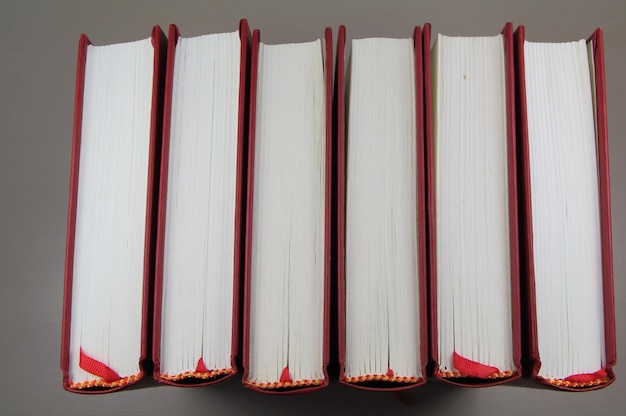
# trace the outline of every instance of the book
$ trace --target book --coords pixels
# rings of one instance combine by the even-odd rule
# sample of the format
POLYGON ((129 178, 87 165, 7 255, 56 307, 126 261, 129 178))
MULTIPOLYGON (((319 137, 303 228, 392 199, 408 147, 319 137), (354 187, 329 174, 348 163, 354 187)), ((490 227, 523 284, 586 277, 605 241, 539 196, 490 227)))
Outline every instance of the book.
POLYGON ((85 34, 80 36, 78 52, 66 248, 61 357, 64 388, 69 391, 84 393, 101 393, 114 391, 133 384, 143 377, 145 360, 149 360, 156 207, 155 201, 159 158, 166 39, 160 28, 155 25, 150 38, 138 41, 94 47, 85 34))
POLYGON ((586 41, 551 43, 525 41, 525 28, 520 25, 515 34, 517 77, 521 238, 524 311, 524 358, 529 361, 531 377, 543 384, 571 391, 598 389, 610 384, 616 379, 612 368, 616 360, 616 346, 611 233, 610 191, 603 34, 600 28, 586 41))
POLYGON ((425 110, 429 237, 430 352, 435 376, 450 383, 467 386, 484 386, 507 382, 521 376, 521 359, 516 155, 513 48, 512 25, 508 22, 500 35, 491 37, 450 37, 439 35, 431 53, 430 46, 430 24, 424 28, 425 110))
POLYGON ((239 336, 239 305, 240 281, 243 247, 243 211, 247 117, 249 45, 250 36, 247 20, 241 20, 238 31, 183 38, 175 25, 170 26, 169 33, 164 112, 154 304, 153 375, 158 382, 180 386, 206 385, 231 377, 236 373, 239 336))
POLYGON ((425 384, 428 359, 425 188, 422 35, 421 27, 416 27, 411 39, 374 38, 353 40, 347 74, 344 80, 345 27, 341 26, 338 35, 336 84, 337 126, 337 204, 338 346, 340 382, 359 388, 373 390, 399 390, 425 384))
POLYGON ((267 45, 260 42, 260 31, 253 31, 250 79, 248 178, 247 186, 243 348, 243 384, 252 389, 269 393, 280 393, 318 389, 328 384, 327 368, 329 353, 329 318, 332 137, 332 31, 327 28, 323 40, 295 44, 267 45))

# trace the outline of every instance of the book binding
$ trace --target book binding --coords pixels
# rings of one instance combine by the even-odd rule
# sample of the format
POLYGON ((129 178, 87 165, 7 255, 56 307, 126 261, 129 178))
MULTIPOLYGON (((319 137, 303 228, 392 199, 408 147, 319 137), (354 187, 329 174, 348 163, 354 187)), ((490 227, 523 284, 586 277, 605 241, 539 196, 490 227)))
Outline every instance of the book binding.
POLYGON ((340 26, 338 34, 335 82, 336 119, 335 124, 336 148, 336 211, 337 305, 337 316, 339 376, 339 382, 361 389, 392 391, 408 389, 424 384, 426 380, 426 369, 428 357, 427 259, 426 181, 424 135, 424 108, 425 104, 424 97, 425 88, 424 79, 425 63, 422 50, 424 46, 421 26, 415 27, 413 33, 415 83, 416 135, 416 178, 418 246, 418 280, 420 311, 420 357, 422 377, 397 377, 390 368, 385 374, 370 374, 353 377, 347 376, 344 371, 346 358, 345 261, 346 154, 345 93, 345 49, 346 35, 344 26, 340 26))
POLYGON ((154 48, 153 75, 150 126, 150 146, 149 150, 146 215, 145 220, 145 247, 143 263, 142 320, 141 354, 138 358, 140 372, 134 375, 122 378, 112 377, 115 372, 104 365, 87 356, 81 350, 79 354, 81 364, 93 369, 101 379, 84 383, 73 383, 69 378, 69 368, 73 273, 78 190, 83 108, 83 102, 87 49, 91 43, 86 35, 82 34, 79 41, 76 80, 72 147, 66 247, 61 349, 61 368, 63 372, 63 387, 68 391, 82 393, 105 393, 115 391, 136 383, 143 377, 144 365, 151 360, 149 348, 152 326, 152 302, 154 262, 157 181, 162 122, 164 75, 164 67, 166 55, 166 37, 159 26, 154 26, 151 33, 151 41, 154 48))
POLYGON ((170 134, 176 48, 180 35, 178 27, 172 23, 169 28, 163 118, 163 134, 160 177, 160 191, 158 197, 158 216, 154 300, 154 327, 152 353, 154 365, 153 376, 156 381, 175 386, 192 387, 212 384, 234 376, 238 370, 237 362, 239 349, 240 285, 240 279, 243 260, 244 203, 246 172, 245 158, 246 154, 248 118, 247 107, 249 90, 250 30, 246 18, 239 21, 239 34, 241 42, 240 55, 239 89, 238 110, 236 186, 234 241, 233 296, 233 323, 231 343, 231 368, 215 369, 207 369, 200 357, 195 370, 173 375, 162 373, 160 361, 161 353, 161 337, 164 253, 170 134))
POLYGON ((323 378, 314 380, 293 380, 289 374, 289 368, 284 368, 279 381, 264 383, 258 383, 249 379, 248 373, 250 356, 250 292, 252 241, 252 216, 254 204, 255 129, 256 125, 257 89, 259 66, 260 33, 259 29, 253 31, 252 38, 250 76, 248 150, 245 241, 244 289, 243 314, 243 378, 242 382, 245 387, 268 394, 281 394, 298 393, 320 389, 328 385, 329 381, 328 377, 330 320, 330 286, 332 203, 332 160, 333 156, 332 137, 332 115, 333 109, 332 92, 332 28, 325 28, 323 44, 325 91, 325 147, 326 151, 325 158, 324 257, 324 304, 323 319, 324 323, 323 346, 323 378))
POLYGON ((518 205, 517 184, 516 131, 514 54, 513 45, 513 27, 511 23, 506 23, 502 31, 504 46, 506 97, 507 160, 508 187, 511 300, 512 354, 515 370, 501 371, 480 363, 474 363, 456 353, 454 361, 457 371, 446 372, 439 370, 438 345, 437 294, 436 209, 434 151, 434 132, 431 54, 430 48, 431 36, 431 28, 428 23, 424 28, 424 36, 425 112, 427 198, 428 234, 429 291, 430 332, 430 356, 434 366, 434 376, 452 384, 470 387, 480 387, 496 385, 509 382, 521 377, 521 337, 519 271, 520 267, 519 254, 518 205))
POLYGON ((519 168, 520 194, 520 214, 522 265, 522 283, 524 322, 524 359, 528 364, 529 376, 540 383, 563 390, 574 391, 593 390, 605 387, 615 381, 613 367, 616 362, 616 343, 612 243, 608 138, 606 106, 606 86, 604 56, 603 31, 599 28, 586 40, 591 43, 593 50, 595 82, 595 97, 597 152, 601 242, 605 356, 604 367, 594 373, 573 375, 564 379, 552 379, 539 376, 541 361, 538 346, 534 262, 532 206, 526 92, 524 47, 525 35, 525 26, 519 26, 515 31, 516 65, 517 75, 516 82, 518 105, 519 168))

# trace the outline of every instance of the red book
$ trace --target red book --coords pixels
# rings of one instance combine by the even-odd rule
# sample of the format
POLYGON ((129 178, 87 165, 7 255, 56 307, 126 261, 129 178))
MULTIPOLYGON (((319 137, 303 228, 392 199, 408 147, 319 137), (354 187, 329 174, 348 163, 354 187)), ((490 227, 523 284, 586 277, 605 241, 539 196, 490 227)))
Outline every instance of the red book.
MULTIPOLYGON (((152 313, 152 281, 154 253, 157 181, 161 133, 162 95, 163 90, 166 38, 159 27, 155 26, 152 31, 151 42, 154 50, 149 127, 149 154, 140 156, 145 158, 147 165, 147 187, 141 190, 146 206, 143 220, 145 227, 145 236, 143 240, 143 270, 137 278, 142 282, 142 293, 129 301, 141 307, 140 339, 141 345, 140 351, 135 358, 139 369, 133 374, 119 374, 120 370, 115 368, 105 357, 96 357, 78 340, 79 334, 72 331, 72 304, 77 295, 75 254, 84 249, 77 240, 77 214, 81 212, 78 208, 81 173, 86 167, 80 166, 84 111, 88 111, 92 108, 84 100, 85 83, 90 42, 86 35, 81 35, 79 43, 76 82, 74 119, 67 232, 61 355, 61 368, 63 372, 63 386, 68 391, 84 393, 101 393, 114 391, 135 383, 143 377, 142 361, 150 358, 149 349, 152 313), (72 367, 90 374, 89 379, 79 380, 72 373, 72 367)), ((102 267, 93 262, 80 267, 87 267, 87 272, 102 267)), ((101 311, 89 310, 84 313, 92 318, 101 311)), ((120 302, 123 295, 111 297, 111 302, 120 302)), ((112 173, 106 170, 95 174, 104 176, 112 173)), ((96 118, 106 115, 96 114, 96 118)), ((106 145, 105 140, 98 143, 106 145)), ((108 88, 107 84, 100 87, 108 88)))
MULTIPOLYGON (((601 367, 594 372, 552 378, 541 375, 542 359, 539 346, 538 333, 537 298, 536 294, 537 282, 537 267, 534 261, 537 233, 533 234, 533 199, 534 191, 531 186, 531 166, 528 115, 530 111, 527 101, 527 82, 525 74, 527 60, 525 56, 525 31, 523 26, 519 26, 515 33, 518 115, 520 202, 520 214, 522 265, 522 289, 524 304, 524 358, 530 362, 530 376, 539 382, 560 389, 572 391, 591 390, 607 386, 616 379, 612 368, 616 361, 616 347, 611 226, 609 163, 606 103, 606 85, 604 63, 603 31, 598 28, 586 42, 592 47, 593 64, 591 77, 595 84, 594 105, 598 183, 600 257, 602 311, 598 312, 604 321, 604 335, 601 367)), ((598 345, 603 341, 599 338, 598 345)))
POLYGON ((513 370, 501 371, 497 368, 471 360, 455 352, 453 357, 454 371, 442 369, 440 365, 438 333, 437 276, 437 223, 435 177, 434 116, 433 101, 433 79, 431 61, 431 27, 427 24, 424 28, 425 121, 426 143, 427 197, 427 213, 429 221, 428 252, 429 272, 430 350, 431 360, 435 363, 434 373, 436 377, 450 383, 465 386, 487 386, 508 382, 521 376, 521 341, 520 318, 519 274, 517 195, 516 162, 514 60, 512 23, 507 23, 503 29, 506 100, 506 108, 507 179, 508 189, 510 273, 512 352, 513 370))
POLYGON ((347 376, 346 371, 346 218, 347 149, 346 136, 346 125, 345 44, 345 26, 340 26, 338 36, 335 82, 337 172, 336 176, 337 256, 337 301, 339 378, 340 382, 354 387, 369 390, 383 390, 390 391, 412 388, 426 383, 426 366, 428 362, 427 276, 426 233, 426 182, 424 158, 424 72, 422 28, 416 27, 413 31, 413 41, 415 92, 415 125, 416 129, 415 144, 415 156, 416 168, 415 187, 417 198, 417 271, 416 278, 419 303, 419 332, 417 336, 419 344, 419 360, 422 377, 404 376, 397 374, 392 367, 382 374, 364 374, 357 376, 347 376))
POLYGON ((154 327, 152 353, 154 363, 153 376, 159 382, 179 386, 195 386, 211 384, 233 376, 237 371, 236 358, 238 354, 239 332, 239 307, 240 281, 243 247, 243 220, 245 189, 245 157, 247 134, 247 110, 250 31, 246 19, 241 19, 239 26, 240 45, 238 77, 239 86, 237 126, 234 230, 234 244, 231 248, 233 260, 232 311, 232 331, 230 335, 230 365, 224 368, 212 368, 206 358, 199 355, 193 358, 194 368, 172 374, 163 371, 163 356, 162 345, 164 334, 163 324, 164 304, 164 269, 166 261, 166 215, 168 196, 168 177, 170 173, 170 148, 173 119, 172 108, 175 80, 175 66, 177 47, 181 33, 176 25, 170 25, 168 40, 168 55, 166 69, 161 164, 156 257, 154 304, 154 327))
MULTIPOLYGON (((309 391, 325 387, 328 383, 327 368, 329 357, 330 269, 331 247, 332 125, 332 30, 327 28, 322 42, 323 76, 324 87, 323 98, 325 107, 323 117, 325 130, 324 134, 325 150, 322 156, 324 179, 322 194, 324 195, 322 240, 323 244, 323 253, 318 253, 323 272, 319 278, 323 278, 321 293, 323 311, 320 311, 322 318, 321 340, 318 338, 311 342, 321 342, 322 348, 319 366, 314 377, 304 378, 296 376, 298 368, 290 368, 288 364, 289 358, 295 353, 287 348, 289 354, 285 362, 280 361, 282 369, 270 379, 262 381, 252 378, 255 357, 251 356, 251 341, 259 343, 271 341, 268 337, 254 331, 253 324, 254 316, 252 288, 257 277, 254 264, 254 249, 253 221, 255 217, 255 209, 259 211, 261 195, 255 194, 255 182, 260 180, 255 174, 255 166, 265 162, 269 164, 284 163, 283 158, 279 163, 271 157, 261 160, 255 160, 255 149, 264 144, 259 142, 258 113, 265 110, 261 107, 259 81, 263 59, 261 52, 265 46, 260 44, 260 31, 254 30, 252 38, 252 48, 250 78, 248 170, 246 217, 243 323, 243 385, 249 388, 266 393, 285 393, 309 391)), ((270 46, 275 51, 286 45, 270 46)), ((283 260, 286 255, 282 253, 279 257, 283 260)), ((275 205, 276 209, 280 209, 281 205, 275 205)))

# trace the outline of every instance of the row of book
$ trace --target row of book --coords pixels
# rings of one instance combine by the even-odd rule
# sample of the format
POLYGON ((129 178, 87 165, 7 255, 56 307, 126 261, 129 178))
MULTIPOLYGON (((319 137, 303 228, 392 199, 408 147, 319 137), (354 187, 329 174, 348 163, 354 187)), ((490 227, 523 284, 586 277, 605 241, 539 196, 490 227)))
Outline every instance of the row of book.
POLYGON ((157 25, 148 40, 94 47, 84 34, 79 42, 68 222, 61 358, 64 388, 77 393, 112 392, 138 382, 149 367, 158 382, 179 386, 209 385, 243 371, 244 386, 271 394, 318 389, 329 384, 329 364, 341 383, 367 389, 394 390, 423 385, 428 375, 457 385, 484 386, 510 382, 526 374, 543 384, 574 391, 602 388, 614 381, 615 341, 607 126, 602 31, 598 28, 587 41, 552 43, 526 42, 523 28, 507 24, 499 35, 487 37, 431 37, 431 26, 416 27, 410 39, 354 39, 346 66, 346 28, 339 27, 333 62, 332 30, 327 28, 322 39, 301 44, 265 45, 244 19, 236 32, 184 38, 172 24, 167 38, 157 25))

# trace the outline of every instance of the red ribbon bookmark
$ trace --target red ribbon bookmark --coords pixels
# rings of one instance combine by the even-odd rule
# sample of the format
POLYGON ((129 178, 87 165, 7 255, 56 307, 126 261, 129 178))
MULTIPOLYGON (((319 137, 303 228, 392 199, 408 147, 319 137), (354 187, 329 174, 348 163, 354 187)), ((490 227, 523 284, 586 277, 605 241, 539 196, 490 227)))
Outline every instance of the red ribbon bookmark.
POLYGON ((282 371, 279 381, 281 382, 279 383, 293 383, 293 380, 289 373, 289 371, 288 367, 285 367, 282 371))
POLYGON ((608 377, 606 370, 603 368, 594 373, 589 373, 575 374, 565 378, 565 381, 576 383, 586 383, 598 380, 601 380, 608 377))
POLYGON ((208 373, 209 371, 206 367, 203 361, 203 359, 204 358, 200 357, 197 363, 197 365, 195 371, 198 373, 208 373))
POLYGON ((488 378, 492 375, 501 372, 498 368, 482 364, 465 358, 454 352, 453 358, 454 360, 454 367, 461 373, 473 377, 484 379, 488 378))
POLYGON ((82 369, 101 378, 106 382, 109 383, 120 380, 122 378, 114 370, 107 366, 103 363, 89 356, 80 348, 79 365, 82 369))

